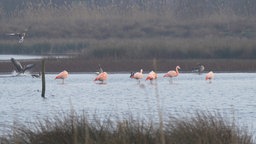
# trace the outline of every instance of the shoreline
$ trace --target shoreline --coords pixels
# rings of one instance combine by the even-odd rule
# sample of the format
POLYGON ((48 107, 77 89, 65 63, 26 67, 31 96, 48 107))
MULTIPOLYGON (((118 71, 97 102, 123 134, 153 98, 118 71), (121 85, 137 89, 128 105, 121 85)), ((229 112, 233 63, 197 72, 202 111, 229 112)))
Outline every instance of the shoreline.
MULTIPOLYGON (((45 60, 46 73, 56 73, 61 71, 66 70, 72 73, 92 73, 98 70, 98 63, 102 66, 103 70, 110 73, 124 73, 133 71, 137 71, 142 68, 146 72, 154 70, 160 73, 172 70, 178 65, 181 67, 181 72, 188 73, 199 63, 203 64, 205 67, 205 72, 209 71, 230 73, 228 72, 242 72, 251 73, 256 72, 256 59, 170 59, 136 60, 122 59, 118 60, 108 59, 94 59, 72 58, 63 58, 65 59, 60 58, 56 59, 49 58, 45 60)), ((0 61, 0 73, 7 73, 11 72, 16 69, 10 61, 6 60, 4 61, 0 61)), ((19 60, 23 66, 32 63, 37 65, 33 68, 33 72, 37 72, 41 71, 41 59, 27 59, 25 60, 19 60)))

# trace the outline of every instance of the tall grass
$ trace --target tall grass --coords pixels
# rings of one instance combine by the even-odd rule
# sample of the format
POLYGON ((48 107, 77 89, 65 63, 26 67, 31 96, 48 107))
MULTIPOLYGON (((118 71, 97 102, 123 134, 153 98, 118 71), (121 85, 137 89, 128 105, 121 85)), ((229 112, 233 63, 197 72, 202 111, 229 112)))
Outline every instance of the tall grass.
POLYGON ((81 144, 85 143, 90 144, 94 143, 115 144, 120 144, 143 143, 152 144, 161 143, 162 139, 164 138, 165 143, 172 144, 203 144, 207 143, 212 144, 252 144, 253 142, 252 136, 247 129, 242 128, 236 125, 233 125, 226 119, 218 113, 202 112, 198 112, 194 115, 189 117, 170 117, 164 125, 162 133, 157 125, 155 125, 155 121, 140 120, 136 119, 131 116, 125 119, 112 118, 110 117, 103 120, 95 117, 89 120, 85 114, 80 115, 74 114, 58 116, 51 118, 42 119, 35 123, 29 126, 15 125, 14 128, 13 133, 7 136, 2 136, 0 140, 2 144, 14 143, 39 144, 81 144))

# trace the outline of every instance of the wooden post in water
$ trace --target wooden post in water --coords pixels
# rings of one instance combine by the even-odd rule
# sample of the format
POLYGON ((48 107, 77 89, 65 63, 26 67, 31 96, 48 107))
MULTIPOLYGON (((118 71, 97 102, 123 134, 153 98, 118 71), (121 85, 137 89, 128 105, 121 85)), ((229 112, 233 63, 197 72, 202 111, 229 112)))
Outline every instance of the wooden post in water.
POLYGON ((44 99, 45 97, 45 61, 46 60, 42 59, 42 91, 41 95, 44 99))

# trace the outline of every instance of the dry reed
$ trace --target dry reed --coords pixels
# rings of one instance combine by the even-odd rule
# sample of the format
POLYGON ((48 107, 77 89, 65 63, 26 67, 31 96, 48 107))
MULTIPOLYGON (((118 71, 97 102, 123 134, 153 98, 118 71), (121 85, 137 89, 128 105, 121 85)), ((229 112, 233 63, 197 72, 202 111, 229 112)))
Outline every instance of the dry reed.
POLYGON ((207 143, 212 144, 218 144, 222 143, 229 144, 252 144, 253 142, 252 136, 247 129, 234 125, 218 113, 202 112, 196 112, 195 115, 188 117, 170 117, 164 125, 162 130, 157 126, 155 121, 141 120, 135 119, 131 116, 125 119, 120 119, 111 117, 103 119, 96 118, 96 116, 89 120, 85 113, 81 115, 75 114, 58 116, 51 118, 42 119, 35 123, 29 126, 15 125, 14 133, 7 136, 2 136, 0 139, 1 144, 16 143, 39 144, 57 144, 61 143, 64 144, 93 143, 116 144, 145 143, 149 144, 162 143, 162 138, 164 138, 165 143, 174 144, 203 144, 207 143))

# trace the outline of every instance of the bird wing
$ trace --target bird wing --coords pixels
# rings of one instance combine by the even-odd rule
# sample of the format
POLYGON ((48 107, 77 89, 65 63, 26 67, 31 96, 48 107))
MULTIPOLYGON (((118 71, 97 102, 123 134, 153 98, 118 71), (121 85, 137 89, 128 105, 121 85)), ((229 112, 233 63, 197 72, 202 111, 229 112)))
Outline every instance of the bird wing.
POLYGON ((21 33, 9 33, 6 35, 15 36, 16 36, 20 34, 21 33))
POLYGON ((172 70, 167 73, 171 76, 172 76, 176 75, 176 71, 172 70))
POLYGON ((20 62, 16 60, 13 58, 11 58, 11 60, 14 65, 19 73, 22 72, 23 72, 23 68, 20 62))
POLYGON ((29 64, 27 65, 26 65, 25 69, 24 67, 24 72, 31 69, 36 65, 34 64, 29 64))
POLYGON ((99 73, 102 73, 103 71, 102 67, 101 67, 99 63, 98 67, 99 69, 99 73))

